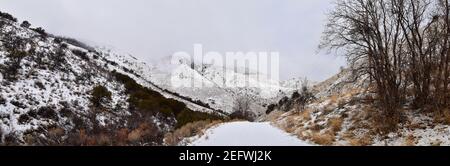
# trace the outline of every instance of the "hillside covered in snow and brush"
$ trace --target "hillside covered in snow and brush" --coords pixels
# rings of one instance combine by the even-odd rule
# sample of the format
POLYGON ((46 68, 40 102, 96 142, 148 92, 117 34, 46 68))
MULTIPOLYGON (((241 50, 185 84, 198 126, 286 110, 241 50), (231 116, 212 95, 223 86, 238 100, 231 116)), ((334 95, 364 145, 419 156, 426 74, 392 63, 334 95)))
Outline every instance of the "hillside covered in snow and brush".
POLYGON ((91 47, 73 39, 54 36, 45 32, 43 28, 32 28, 29 22, 19 23, 16 18, 6 13, 0 13, 0 125, 0 144, 7 145, 162 145, 164 134, 187 123, 199 120, 212 119, 222 119, 225 115, 205 105, 200 104, 188 98, 158 87, 145 74, 144 64, 129 55, 120 55, 111 50, 91 47))
POLYGON ((387 133, 382 130, 382 126, 378 110, 373 103, 373 99, 377 96, 370 92, 370 84, 366 81, 359 79, 356 82, 350 69, 343 69, 340 73, 329 79, 321 83, 314 85, 310 90, 314 97, 311 101, 303 105, 299 103, 301 95, 294 95, 281 101, 272 107, 268 112, 267 120, 272 122, 272 124, 295 136, 312 144, 342 146, 446 146, 450 146, 450 116, 446 115, 436 114, 432 112, 424 112, 420 109, 413 109, 405 106, 402 112, 402 120, 397 129, 387 133))

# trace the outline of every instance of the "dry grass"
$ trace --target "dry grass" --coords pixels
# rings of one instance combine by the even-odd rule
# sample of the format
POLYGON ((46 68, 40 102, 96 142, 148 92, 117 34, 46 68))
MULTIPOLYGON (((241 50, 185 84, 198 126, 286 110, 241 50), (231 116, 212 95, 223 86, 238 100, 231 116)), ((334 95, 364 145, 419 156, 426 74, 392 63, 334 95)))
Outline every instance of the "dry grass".
MULTIPOLYGON (((276 120, 271 122, 275 122, 279 128, 289 133, 298 133, 298 130, 302 130, 304 126, 304 124, 311 120, 311 112, 313 112, 309 109, 306 109, 306 110, 299 112, 294 112, 290 113, 283 117, 283 119, 284 119, 282 123, 277 122, 276 120)), ((275 113, 278 114, 280 113, 275 113)))
POLYGON ((96 143, 97 145, 101 145, 106 146, 112 145, 112 141, 111 137, 110 137, 106 134, 100 134, 97 138, 96 143))
POLYGON ((300 123, 296 121, 295 118, 296 117, 290 116, 286 118, 285 123, 282 127, 283 129, 284 130, 289 133, 293 133, 297 128, 297 124, 300 123))
POLYGON ((306 109, 300 113, 300 115, 304 122, 305 121, 309 121, 313 118, 311 118, 312 110, 310 109, 306 109))
POLYGON ((448 125, 450 125, 450 111, 447 107, 447 109, 445 109, 435 114, 435 120, 436 118, 438 122, 448 125))
POLYGON ((348 142, 350 146, 368 146, 373 144, 373 140, 371 136, 367 133, 358 138, 356 138, 354 134, 349 131, 344 134, 343 135, 343 139, 347 141, 348 142))
POLYGON ((422 129, 426 128, 427 127, 422 124, 418 123, 409 123, 407 126, 407 128, 411 130, 422 129))
POLYGON ((450 125, 450 111, 447 107, 446 109, 444 109, 440 111, 435 111, 433 115, 434 117, 434 122, 437 123, 441 123, 446 125, 450 125))
POLYGON ((122 129, 120 129, 116 131, 116 135, 118 144, 121 145, 125 145, 128 140, 129 132, 129 130, 124 128, 122 129))
POLYGON ((312 133, 311 140, 312 141, 317 144, 322 145, 328 146, 333 145, 333 144, 335 140, 335 135, 333 133, 329 132, 322 133, 318 132, 314 132, 316 133, 312 133))
POLYGON ((272 113, 268 115, 267 119, 275 123, 276 126, 285 131, 289 133, 295 134, 298 138, 303 139, 309 139, 310 137, 305 136, 304 132, 307 130, 304 125, 310 121, 312 120, 312 119, 311 115, 313 111, 310 109, 306 109, 302 111, 293 111, 289 113, 286 114, 282 112, 277 113, 277 110, 272 113), (282 124, 278 121, 280 117, 283 119, 282 124))
POLYGON ((328 120, 328 126, 334 134, 335 133, 336 133, 342 130, 343 119, 340 117, 336 118, 333 118, 328 120))
POLYGON ((281 111, 276 110, 278 111, 273 111, 269 114, 267 115, 266 119, 269 121, 273 122, 277 121, 278 118, 283 117, 281 116, 285 113, 281 111))
POLYGON ((339 96, 337 95, 333 95, 329 97, 330 101, 330 104, 334 104, 338 102, 339 96))
POLYGON ((205 121, 201 121, 190 123, 187 124, 179 129, 178 129, 173 132, 166 134, 164 140, 165 144, 172 146, 178 145, 183 139, 191 137, 198 135, 198 136, 202 136, 204 133, 204 131, 210 128, 219 124, 223 123, 224 122, 220 120, 214 121, 207 120, 205 121))
POLYGON ((373 144, 373 142, 370 137, 365 136, 361 138, 360 139, 356 138, 349 139, 348 141, 351 146, 371 146, 369 145, 373 144))
POLYGON ((364 106, 357 116, 354 117, 356 121, 357 120, 370 120, 370 119, 374 113, 375 112, 377 112, 374 110, 376 109, 371 106, 364 106))
POLYGON ((450 125, 450 110, 448 109, 447 109, 443 111, 444 113, 443 112, 444 116, 444 124, 450 125))
POLYGON ((377 133, 381 135, 385 135, 391 132, 395 132, 398 128, 398 124, 400 124, 402 117, 402 116, 399 110, 399 112, 393 112, 393 114, 391 115, 387 115, 385 114, 381 111, 375 111, 371 112, 370 116, 372 127, 377 133))
POLYGON ((412 135, 408 135, 405 139, 404 144, 404 146, 415 146, 416 144, 416 137, 415 139, 414 135, 410 134, 412 135))
POLYGON ((127 137, 129 141, 133 142, 137 141, 141 138, 143 134, 142 135, 142 130, 137 129, 132 131, 128 134, 128 137, 127 137))
POLYGON ((323 127, 315 123, 314 123, 307 128, 308 129, 314 132, 320 132, 318 131, 322 130, 323 127))
POLYGON ((296 131, 295 135, 299 138, 304 140, 307 139, 304 133, 305 131, 305 129, 304 128, 300 128, 296 131))
POLYGON ((65 133, 64 129, 60 128, 52 128, 48 130, 48 135, 51 137, 62 137, 65 133))
POLYGON ((334 119, 329 119, 328 127, 331 129, 324 131, 326 132, 320 132, 326 127, 324 126, 319 125, 316 123, 312 123, 306 130, 309 132, 307 134, 303 134, 305 130, 305 129, 301 130, 300 130, 296 133, 298 137, 305 139, 308 139, 317 144, 322 145, 328 146, 333 145, 336 139, 336 133, 338 130, 340 131, 343 122, 341 118, 332 118, 334 119))

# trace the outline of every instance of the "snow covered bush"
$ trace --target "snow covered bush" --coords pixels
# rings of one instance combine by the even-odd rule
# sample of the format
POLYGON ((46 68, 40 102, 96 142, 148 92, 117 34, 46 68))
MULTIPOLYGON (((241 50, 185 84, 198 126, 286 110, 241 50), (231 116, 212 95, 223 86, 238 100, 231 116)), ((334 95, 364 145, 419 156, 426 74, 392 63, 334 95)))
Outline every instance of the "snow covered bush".
POLYGON ((4 99, 1 95, 0 98, 0 105, 2 105, 6 104, 6 99, 4 99))
POLYGON ((39 34, 43 37, 47 37, 48 35, 45 30, 46 29, 41 28, 43 27, 38 27, 36 28, 31 28, 31 29, 39 34))
POLYGON ((68 37, 57 36, 56 35, 55 40, 62 42, 64 41, 65 42, 72 45, 85 49, 91 52, 95 52, 95 49, 93 47, 89 46, 86 44, 76 39, 68 37))
POLYGON ((307 83, 306 85, 305 83, 302 87, 301 91, 299 92, 294 93, 292 97, 293 98, 295 103, 296 103, 300 110, 304 110, 306 105, 308 104, 315 99, 315 97, 314 95, 308 87, 307 83))
POLYGON ((28 28, 32 25, 27 21, 23 21, 20 26, 24 28, 28 28))
POLYGON ((47 119, 58 120, 58 115, 56 111, 54 110, 57 108, 50 106, 44 106, 46 107, 42 107, 37 110, 37 115, 39 115, 39 117, 47 119))
POLYGON ((3 12, 0 11, 0 17, 7 19, 14 22, 17 22, 17 18, 13 17, 11 14, 3 12))
POLYGON ((267 108, 266 114, 269 114, 275 110, 277 106, 276 104, 270 104, 267 108))
POLYGON ((89 59, 89 57, 88 57, 86 52, 76 49, 75 49, 71 51, 73 52, 72 53, 76 55, 82 59, 88 61, 89 59))
POLYGON ((94 107, 102 107, 108 105, 110 100, 111 100, 112 93, 105 87, 100 85, 93 88, 91 96, 92 96, 90 100, 91 100, 91 102, 94 107))
POLYGON ((296 112, 304 111, 306 106, 315 100, 316 98, 314 94, 308 85, 308 81, 305 79, 303 82, 302 87, 300 91, 295 91, 290 98, 286 96, 281 99, 278 103, 279 104, 273 104, 269 105, 266 111, 266 114, 269 114, 274 111, 277 110, 285 112, 288 112, 294 109, 296 112))

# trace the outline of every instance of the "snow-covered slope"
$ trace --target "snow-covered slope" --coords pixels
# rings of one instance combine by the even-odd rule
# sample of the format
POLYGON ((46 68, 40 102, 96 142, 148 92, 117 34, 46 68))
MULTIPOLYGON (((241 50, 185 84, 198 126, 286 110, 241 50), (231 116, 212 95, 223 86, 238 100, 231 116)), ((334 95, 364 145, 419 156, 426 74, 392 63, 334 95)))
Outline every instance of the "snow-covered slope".
POLYGON ((216 113, 215 110, 172 92, 163 89, 152 83, 147 74, 149 69, 146 64, 127 54, 118 53, 109 49, 101 48, 93 48, 73 39, 53 36, 38 28, 31 28, 27 25, 18 23, 12 16, 2 13, 0 20, 0 135, 0 144, 25 145, 95 145, 99 144, 112 145, 157 145, 162 143, 162 136, 175 127, 194 120, 219 117, 208 113, 216 113))
POLYGON ((241 73, 234 70, 219 66, 207 65, 193 65, 188 61, 183 61, 177 64, 174 64, 166 58, 158 63, 154 64, 150 74, 149 79, 159 86, 184 96, 188 96, 195 100, 199 100, 217 109, 231 114, 234 101, 238 98, 243 97, 249 98, 252 102, 252 110, 258 115, 263 115, 266 108, 269 104, 276 102, 283 97, 291 94, 297 90, 297 85, 300 79, 295 79, 283 82, 279 82, 269 79, 263 79, 268 76, 255 72, 241 73))
POLYGON ((191 98, 188 94, 179 94, 178 92, 171 89, 167 88, 167 82, 168 77, 161 77, 160 74, 157 74, 158 69, 154 65, 146 63, 141 61, 129 54, 118 50, 113 48, 103 47, 97 47, 97 51, 104 55, 105 60, 112 63, 113 69, 131 73, 131 77, 137 80, 139 83, 151 88, 156 91, 168 98, 172 98, 179 101, 184 103, 191 109, 196 111, 203 112, 225 114, 225 113, 218 109, 206 104, 200 99, 195 99, 191 98))
POLYGON ((194 140, 189 146, 310 146, 311 144, 300 140, 294 136, 291 135, 273 126, 268 122, 261 123, 241 122, 232 122, 223 124, 211 129, 207 130, 205 134, 201 137, 194 140))

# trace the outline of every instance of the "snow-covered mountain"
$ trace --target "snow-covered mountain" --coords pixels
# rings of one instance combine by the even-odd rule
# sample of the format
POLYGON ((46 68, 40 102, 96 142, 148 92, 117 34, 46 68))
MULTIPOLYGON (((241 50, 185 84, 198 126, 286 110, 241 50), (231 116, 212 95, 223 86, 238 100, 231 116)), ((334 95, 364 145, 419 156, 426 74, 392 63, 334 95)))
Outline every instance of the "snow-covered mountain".
POLYGON ((303 79, 294 79, 286 81, 279 81, 268 79, 266 75, 248 70, 234 70, 226 67, 197 63, 194 64, 187 60, 178 61, 175 63, 168 57, 156 63, 149 66, 152 66, 151 72, 147 75, 150 80, 159 86, 184 96, 188 96, 195 100, 199 100, 209 105, 213 108, 218 110, 222 110, 227 113, 232 113, 233 104, 238 98, 245 97, 251 100, 253 105, 251 106, 252 110, 258 115, 263 115, 268 105, 278 101, 283 97, 291 94, 298 89, 298 86, 303 79), (249 71, 247 72, 237 72, 239 71, 249 71))
POLYGON ((14 17, 6 13, 0 13, 0 133, 0 144, 27 145, 132 145, 157 145, 162 144, 162 138, 165 133, 190 122, 198 120, 223 118, 224 114, 202 103, 189 98, 167 90, 153 83, 148 71, 149 67, 130 55, 117 53, 109 49, 101 48, 94 48, 73 39, 54 36, 45 32, 42 28, 31 28, 28 22, 18 23, 14 17))

